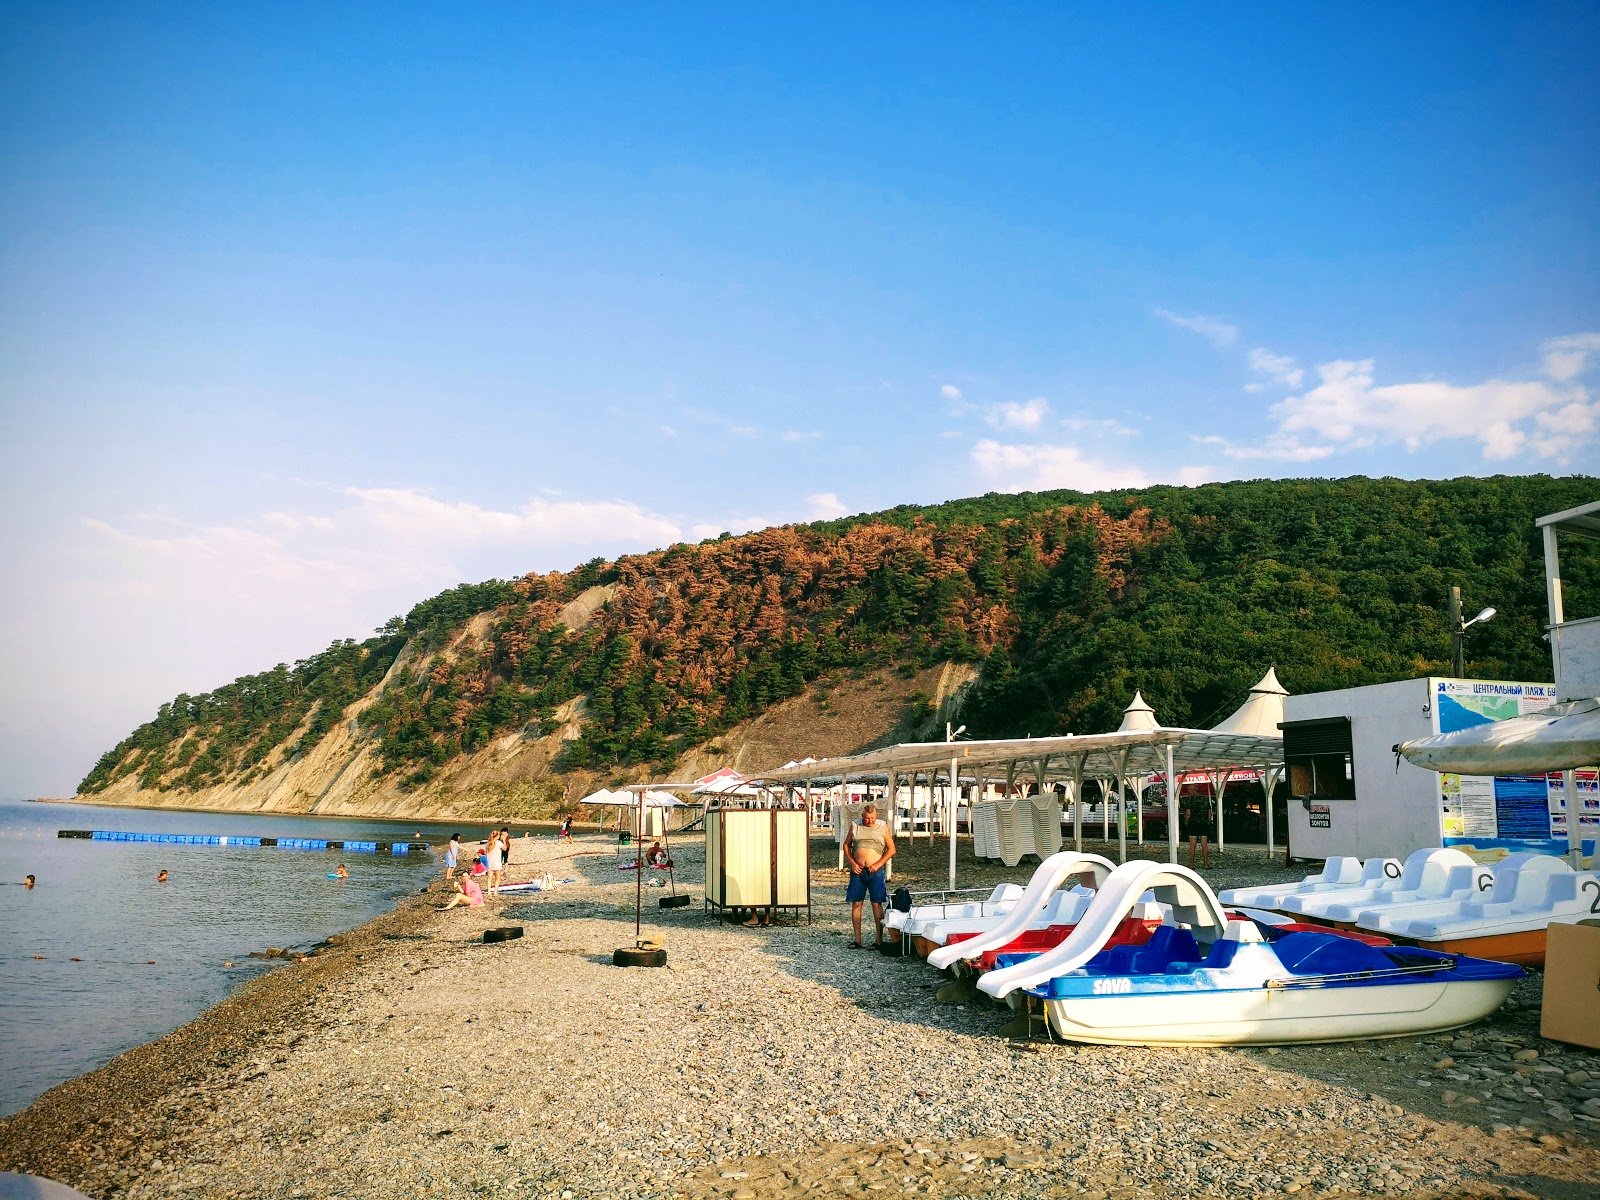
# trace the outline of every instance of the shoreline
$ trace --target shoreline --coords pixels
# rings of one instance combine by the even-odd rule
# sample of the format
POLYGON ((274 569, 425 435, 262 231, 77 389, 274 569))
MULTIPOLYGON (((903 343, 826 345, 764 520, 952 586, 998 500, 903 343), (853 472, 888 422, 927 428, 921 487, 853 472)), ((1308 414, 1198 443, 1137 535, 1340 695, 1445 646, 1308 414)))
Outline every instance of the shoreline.
MULTIPOLYGON (((209 815, 252 816, 281 819, 304 819, 317 821, 378 822, 399 826, 441 826, 466 833, 483 825, 508 825, 515 831, 526 830, 541 833, 553 833, 561 823, 559 819, 522 819, 479 816, 463 817, 401 817, 380 813, 340 813, 336 814, 268 809, 246 809, 205 806, 165 806, 128 804, 120 802, 78 798, 35 797, 24 799, 22 803, 49 805, 76 805, 109 810, 170 813, 190 812, 209 815)), ((601 822, 574 820, 574 828, 586 832, 600 830, 601 822)), ((448 841, 448 834, 443 834, 439 842, 448 841)))
POLYGON ((421 914, 432 909, 428 895, 414 894, 398 896, 390 910, 333 936, 340 953, 319 953, 288 961, 240 984, 225 998, 163 1036, 125 1051, 100 1067, 48 1089, 20 1112, 0 1119, 0 1169, 23 1171, 65 1181, 94 1178, 107 1130, 113 1131, 118 1145, 129 1149, 163 1134, 175 1100, 181 1102, 193 1088, 274 1038, 308 1034, 323 1025, 315 1010, 323 989, 361 968, 366 954, 388 933, 410 929, 421 914))
MULTIPOLYGON (((1467 1038, 1484 1051, 1523 1042, 1551 1056, 1527 1001, 1459 1035, 1283 1049, 1157 1050, 1008 1043, 994 1034, 1002 1014, 934 1003, 939 975, 923 965, 845 949, 848 915, 826 835, 813 840, 815 922, 756 931, 709 920, 697 908, 648 911, 646 925, 669 944, 668 970, 627 972, 610 966, 609 949, 631 942, 635 882, 616 873, 611 839, 591 836, 570 847, 541 838, 513 865, 519 878, 553 868, 575 882, 549 895, 504 900, 495 908, 438 913, 438 882, 340 936, 329 952, 267 972, 181 1028, 45 1093, 23 1112, 0 1121, 0 1167, 57 1177, 94 1197, 443 1195, 733 1197, 886 1191, 938 1196, 1082 1197, 1226 1195, 1586 1196, 1600 1178, 1593 1131, 1534 1119, 1531 1101, 1509 1122, 1452 1096, 1451 1043, 1467 1038), (515 942, 483 945, 483 929, 512 923, 525 931, 515 942)), ((943 844, 906 846, 897 882, 934 887, 943 874, 943 844)), ((1207 875, 1230 882, 1282 875, 1255 856, 1233 855, 1207 875)), ((704 844, 688 837, 672 844, 693 893, 704 844)), ((963 883, 1027 876, 963 859, 963 883)))

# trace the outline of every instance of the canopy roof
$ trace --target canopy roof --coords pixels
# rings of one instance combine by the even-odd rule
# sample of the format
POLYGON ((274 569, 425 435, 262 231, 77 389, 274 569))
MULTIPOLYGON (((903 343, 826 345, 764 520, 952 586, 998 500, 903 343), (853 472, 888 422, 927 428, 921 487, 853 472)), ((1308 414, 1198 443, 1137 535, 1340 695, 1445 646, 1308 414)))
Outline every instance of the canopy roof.
POLYGON ((681 806, 682 802, 665 791, 653 790, 654 785, 643 787, 634 784, 630 790, 607 791, 603 789, 580 801, 582 805, 593 806, 637 807, 643 797, 644 808, 665 808, 681 806))
POLYGON ((1538 774, 1600 764, 1600 698, 1561 703, 1536 713, 1475 726, 1460 731, 1402 742, 1393 749, 1416 766, 1444 773, 1487 776, 1538 774))
POLYGON ((759 795, 759 789, 748 782, 746 776, 731 767, 724 768, 695 780, 693 790, 693 794, 730 795, 759 795))
POLYGON ((908 743, 855 755, 766 770, 755 777, 767 782, 788 783, 904 773, 948 770, 953 758, 962 776, 976 779, 983 767, 997 775, 1010 766, 1042 771, 1050 779, 1145 774, 1166 769, 1166 747, 1172 746, 1175 768, 1185 770, 1276 764, 1282 761, 1282 740, 1280 736, 1175 728, 1121 730, 1104 734, 956 742, 908 743))
POLYGON ((1248 698, 1235 712, 1213 729, 1217 732, 1257 734, 1265 736, 1281 737, 1279 727, 1283 719, 1284 698, 1289 694, 1276 677, 1275 668, 1270 669, 1252 689, 1248 698))

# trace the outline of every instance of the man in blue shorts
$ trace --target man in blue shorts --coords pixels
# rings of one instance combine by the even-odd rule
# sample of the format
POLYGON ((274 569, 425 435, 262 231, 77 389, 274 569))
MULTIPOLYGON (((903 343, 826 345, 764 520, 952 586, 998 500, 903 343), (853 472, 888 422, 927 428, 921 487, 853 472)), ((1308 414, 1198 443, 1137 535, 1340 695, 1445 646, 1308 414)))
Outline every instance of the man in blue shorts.
POLYGON ((851 903, 854 939, 850 944, 851 948, 862 948, 861 927, 863 902, 870 897, 875 921, 877 944, 882 944, 884 907, 887 901, 886 868, 897 850, 888 826, 878 820, 876 806, 870 803, 863 808, 860 821, 852 824, 843 843, 843 854, 852 873, 847 890, 847 901, 851 903))

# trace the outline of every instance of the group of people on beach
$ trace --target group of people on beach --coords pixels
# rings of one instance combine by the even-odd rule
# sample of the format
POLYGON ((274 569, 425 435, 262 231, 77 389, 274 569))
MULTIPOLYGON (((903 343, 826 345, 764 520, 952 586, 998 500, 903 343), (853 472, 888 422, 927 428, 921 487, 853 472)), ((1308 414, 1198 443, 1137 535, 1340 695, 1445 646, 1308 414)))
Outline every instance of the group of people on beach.
POLYGON ((484 845, 479 847, 468 866, 461 868, 461 837, 459 833, 452 836, 445 853, 445 879, 456 892, 444 908, 483 906, 486 898, 497 898, 509 861, 512 837, 508 825, 496 830, 491 830, 484 845), (458 869, 464 871, 460 877, 455 874, 458 869))

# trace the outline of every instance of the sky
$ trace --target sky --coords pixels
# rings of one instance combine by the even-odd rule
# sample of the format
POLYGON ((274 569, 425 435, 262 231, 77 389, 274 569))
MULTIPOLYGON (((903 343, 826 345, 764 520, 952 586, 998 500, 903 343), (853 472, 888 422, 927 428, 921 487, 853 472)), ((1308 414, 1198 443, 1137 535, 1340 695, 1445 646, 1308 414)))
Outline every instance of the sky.
POLYGON ((411 5, 8 5, 0 15, 0 618, 0 796, 69 795, 98 756, 166 701, 359 637, 445 587, 764 526, 984 493, 1294 476, 1600 473, 1600 73, 1600 10, 1589 4, 1147 5, 411 5))

